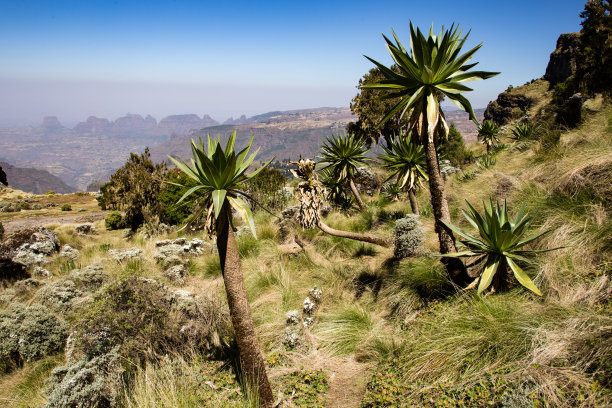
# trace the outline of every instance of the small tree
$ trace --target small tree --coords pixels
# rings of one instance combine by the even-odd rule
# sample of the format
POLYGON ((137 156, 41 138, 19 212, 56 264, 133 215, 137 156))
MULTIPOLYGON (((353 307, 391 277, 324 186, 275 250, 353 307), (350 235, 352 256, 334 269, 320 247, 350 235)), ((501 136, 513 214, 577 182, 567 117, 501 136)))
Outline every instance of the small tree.
POLYGON ((303 180, 298 184, 297 191, 298 200, 300 201, 300 210, 298 214, 298 220, 302 229, 311 229, 317 227, 329 235, 371 243, 385 247, 391 246, 388 240, 364 234, 360 234, 346 231, 337 230, 326 225, 321 218, 320 211, 324 195, 324 189, 318 180, 315 170, 315 161, 308 159, 300 159, 297 164, 297 170, 291 170, 294 176, 303 180))
POLYGON ((114 209, 125 208, 125 221, 128 227, 135 230, 144 223, 157 224, 163 217, 163 207, 159 199, 159 195, 164 186, 164 181, 167 176, 167 167, 165 162, 154 164, 150 158, 148 146, 142 155, 131 153, 129 158, 125 165, 116 171, 110 178, 110 182, 101 188, 101 198, 99 202, 102 206, 114 209))
POLYGON ((396 177, 401 189, 408 191, 412 212, 418 215, 419 213, 415 190, 422 185, 422 180, 427 180, 425 152, 422 147, 406 138, 400 133, 399 138, 390 140, 390 148, 383 147, 384 153, 377 156, 383 161, 383 167, 393 171, 387 180, 396 177))
MULTIPOLYGON (((461 38, 462 33, 453 25, 449 31, 442 29, 438 35, 434 35, 432 26, 427 37, 410 23, 411 39, 409 53, 393 32, 395 43, 383 35, 388 49, 395 63, 400 69, 399 73, 370 58, 366 57, 380 69, 386 79, 378 83, 362 86, 368 88, 387 90, 386 98, 400 98, 396 105, 381 119, 379 127, 399 113, 401 117, 407 114, 410 122, 410 129, 414 138, 424 145, 426 154, 432 208, 436 222, 435 228, 439 238, 441 254, 457 251, 451 230, 441 221, 450 222, 450 214, 444 188, 444 181, 440 172, 434 139, 437 133, 448 135, 448 126, 439 104, 442 94, 461 109, 469 113, 470 119, 477 123, 471 104, 461 93, 472 90, 463 82, 489 78, 499 73, 479 71, 470 71, 476 64, 468 63, 482 44, 461 55, 461 50, 468 36, 461 38)), ((446 268, 452 280, 459 285, 467 284, 469 277, 463 263, 454 259, 445 260, 446 268)))
POLYGON ((253 217, 249 207, 242 197, 250 198, 243 190, 245 182, 253 178, 269 164, 269 162, 249 174, 245 173, 259 150, 248 156, 253 139, 240 152, 235 152, 236 131, 234 130, 229 139, 225 149, 221 145, 220 138, 212 140, 208 136, 208 145, 206 149, 202 140, 197 145, 192 139, 191 146, 193 155, 191 165, 170 157, 177 167, 196 182, 195 186, 188 189, 178 203, 195 193, 200 194, 203 198, 197 211, 206 215, 206 228, 210 234, 216 234, 218 250, 230 313, 240 355, 242 368, 248 385, 258 388, 261 403, 266 407, 271 407, 275 399, 268 380, 264 363, 258 344, 241 268, 240 260, 233 230, 232 209, 236 211, 247 223, 256 238, 256 232, 253 217))
POLYGON ((356 170, 359 166, 366 165, 369 160, 365 155, 369 150, 363 143, 363 142, 351 134, 345 133, 345 134, 326 138, 325 141, 321 147, 322 153, 320 157, 323 163, 329 163, 325 168, 331 168, 334 174, 339 181, 348 183, 350 188, 361 211, 364 211, 366 207, 354 183, 354 175, 356 170))
POLYGON ((478 128, 478 136, 481 140, 481 142, 485 145, 487 150, 487 154, 490 154, 491 149, 496 146, 499 141, 497 136, 499 132, 499 126, 495 122, 489 121, 483 121, 478 128))

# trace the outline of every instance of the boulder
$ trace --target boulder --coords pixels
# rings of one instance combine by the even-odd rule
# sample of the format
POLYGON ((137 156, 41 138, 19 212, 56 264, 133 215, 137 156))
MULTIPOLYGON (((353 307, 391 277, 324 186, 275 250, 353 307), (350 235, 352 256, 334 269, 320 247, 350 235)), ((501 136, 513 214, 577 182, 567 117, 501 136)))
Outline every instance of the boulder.
POLYGON ((377 193, 381 186, 381 182, 377 175, 366 167, 357 168, 354 174, 354 182, 359 192, 372 196, 377 193))
POLYGON ((109 250, 108 253, 111 257, 113 259, 118 262, 125 262, 135 260, 142 260, 143 256, 142 250, 138 248, 131 248, 124 250, 109 250))

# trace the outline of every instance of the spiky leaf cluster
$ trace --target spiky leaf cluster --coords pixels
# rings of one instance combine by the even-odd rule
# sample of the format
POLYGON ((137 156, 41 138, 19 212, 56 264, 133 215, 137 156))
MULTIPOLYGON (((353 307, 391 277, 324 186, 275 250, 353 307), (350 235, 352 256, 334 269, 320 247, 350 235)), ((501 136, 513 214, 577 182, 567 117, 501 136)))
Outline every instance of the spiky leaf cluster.
POLYGON ((516 262, 532 263, 532 256, 537 253, 550 251, 554 249, 540 250, 529 250, 523 248, 549 231, 540 232, 524 237, 536 217, 525 213, 525 205, 524 204, 513 219, 509 215, 506 200, 502 205, 498 202, 494 205, 492 199, 489 206, 484 205, 484 215, 482 215, 466 200, 468 211, 463 210, 463 214, 473 227, 478 230, 479 238, 451 224, 441 221, 449 228, 463 238, 460 242, 468 249, 465 251, 442 255, 446 257, 476 257, 474 265, 484 262, 484 268, 480 277, 478 288, 478 293, 482 292, 490 286, 496 274, 506 274, 508 267, 512 271, 518 282, 538 295, 543 295, 525 272, 518 266, 516 262))
POLYGON ((478 64, 469 62, 482 43, 461 55, 461 50, 469 35, 462 38, 462 32, 453 24, 450 29, 445 31, 443 26, 438 36, 434 35, 432 26, 427 37, 410 23, 411 41, 409 53, 393 32, 395 43, 383 35, 389 52, 399 69, 399 73, 366 56, 372 62, 381 70, 386 79, 376 84, 363 85, 364 88, 385 89, 390 91, 384 98, 402 97, 381 121, 381 125, 399 112, 401 117, 408 113, 410 119, 410 128, 416 135, 424 135, 423 128, 426 122, 428 138, 431 142, 437 130, 441 130, 444 135, 448 134, 448 126, 439 105, 439 95, 443 95, 461 109, 469 113, 470 119, 478 123, 470 103, 461 93, 473 90, 463 84, 465 82, 489 78, 499 73, 480 71, 467 72, 478 64))
POLYGON ((486 120, 482 122, 478 128, 478 136, 483 144, 487 146, 487 150, 493 149, 498 142, 499 144, 499 140, 497 136, 499 132, 499 126, 494 122, 486 120))
POLYGON ((422 180, 428 180, 426 169, 426 157, 423 147, 413 142, 408 138, 405 138, 401 132, 399 136, 391 140, 389 148, 383 146, 384 154, 377 154, 383 164, 383 167, 392 171, 387 180, 396 177, 398 183, 401 188, 407 191, 415 190, 417 187, 422 186, 422 180))
POLYGON ((189 164, 184 161, 169 157, 177 166, 181 170, 196 182, 195 186, 188 189, 177 204, 197 192, 203 197, 203 202, 194 218, 205 212, 207 221, 205 226, 209 234, 213 233, 217 219, 226 200, 247 223, 253 234, 256 238, 255 226, 252 213, 248 205, 241 196, 251 199, 242 189, 244 182, 254 177, 271 162, 268 162, 249 174, 245 173, 258 153, 259 148, 249 156, 249 152, 253 141, 253 136, 245 147, 238 152, 235 151, 236 133, 235 129, 229 137, 225 150, 221 144, 220 137, 212 141, 209 135, 206 149, 201 137, 198 143, 191 139, 192 157, 189 164))
POLYGON ((321 147, 322 153, 320 156, 322 163, 327 163, 326 168, 330 168, 338 179, 342 181, 348 180, 352 178, 357 168, 361 166, 366 165, 369 160, 366 155, 369 150, 364 144, 362 140, 349 133, 343 133, 345 134, 327 137, 321 147))

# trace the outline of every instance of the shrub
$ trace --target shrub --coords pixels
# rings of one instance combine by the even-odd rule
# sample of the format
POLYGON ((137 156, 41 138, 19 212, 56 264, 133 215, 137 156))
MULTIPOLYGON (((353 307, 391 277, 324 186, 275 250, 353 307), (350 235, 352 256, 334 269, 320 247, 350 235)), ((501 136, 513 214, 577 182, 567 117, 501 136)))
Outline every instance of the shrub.
POLYGON ((414 214, 408 214, 403 218, 396 220, 394 231, 394 239, 395 243, 394 254, 395 258, 400 259, 416 255, 422 246, 424 241, 424 233, 419 220, 419 216, 414 214))
POLYGON ((48 190, 44 193, 47 195, 53 195, 56 193, 52 190, 48 190))
POLYGON ((41 210, 42 208, 43 207, 39 204, 35 204, 33 205, 32 206, 32 210, 41 210))
POLYGON ((116 230, 125 228, 126 226, 125 222, 122 215, 118 212, 115 211, 108 214, 105 218, 105 226, 107 230, 116 230))
POLYGON ((130 277, 109 284, 96 294, 92 302, 85 306, 74 315, 78 348, 87 355, 92 356, 102 354, 117 346, 121 355, 133 361, 142 361, 168 352, 217 351, 223 344, 223 338, 229 335, 229 321, 226 314, 212 300, 202 297, 196 297, 180 292, 173 292, 163 285, 151 279, 130 277))
MULTIPOLYGON (((185 192, 196 185, 195 181, 180 170, 177 169, 170 172, 170 175, 166 182, 165 188, 159 193, 159 199, 163 206, 164 216, 164 221, 172 225, 176 225, 183 224, 193 212, 194 199, 185 200, 179 204, 176 203, 181 199, 185 192)), ((194 196, 198 198, 197 191, 194 196)))
POLYGON ((72 210, 71 205, 66 203, 61 206, 61 211, 70 211, 72 210))
POLYGON ((86 408, 109 407, 118 407, 122 389, 122 372, 119 355, 116 348, 107 353, 90 359, 85 358, 71 365, 57 368, 53 370, 50 383, 50 394, 45 408, 59 407, 63 408, 78 407, 86 408))
POLYGON ((254 177, 250 179, 245 183, 246 191, 254 200, 250 202, 252 208, 256 210, 259 204, 266 208, 278 210, 282 210, 285 206, 289 198, 284 189, 287 179, 281 171, 273 168, 266 167, 254 177))
POLYGON ((450 161, 451 165, 458 167, 473 162, 474 158, 473 152, 467 149, 463 138, 460 132, 456 128, 452 122, 451 124, 447 138, 440 138, 437 144, 440 156, 450 161))
POLYGON ((6 372, 27 362, 38 360, 53 353, 61 351, 64 347, 67 336, 66 324, 54 315, 50 313, 48 309, 40 305, 35 305, 27 307, 17 303, 13 303, 6 309, 0 311, 0 360, 0 372, 6 372))

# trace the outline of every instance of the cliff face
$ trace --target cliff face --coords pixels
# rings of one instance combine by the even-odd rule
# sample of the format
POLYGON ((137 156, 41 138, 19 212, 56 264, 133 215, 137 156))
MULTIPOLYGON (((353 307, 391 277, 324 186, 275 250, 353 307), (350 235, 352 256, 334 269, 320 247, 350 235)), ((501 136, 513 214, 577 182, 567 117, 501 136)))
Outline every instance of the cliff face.
POLYGON ((561 34, 557 41, 556 49, 551 54, 544 78, 550 82, 551 86, 564 81, 576 72, 581 53, 581 34, 578 32, 575 33, 561 34))
POLYGON ((500 94, 499 93, 497 100, 490 102, 487 107, 484 113, 484 119, 502 125, 513 119, 517 119, 525 114, 532 104, 532 99, 524 95, 511 93, 506 91, 500 94))

